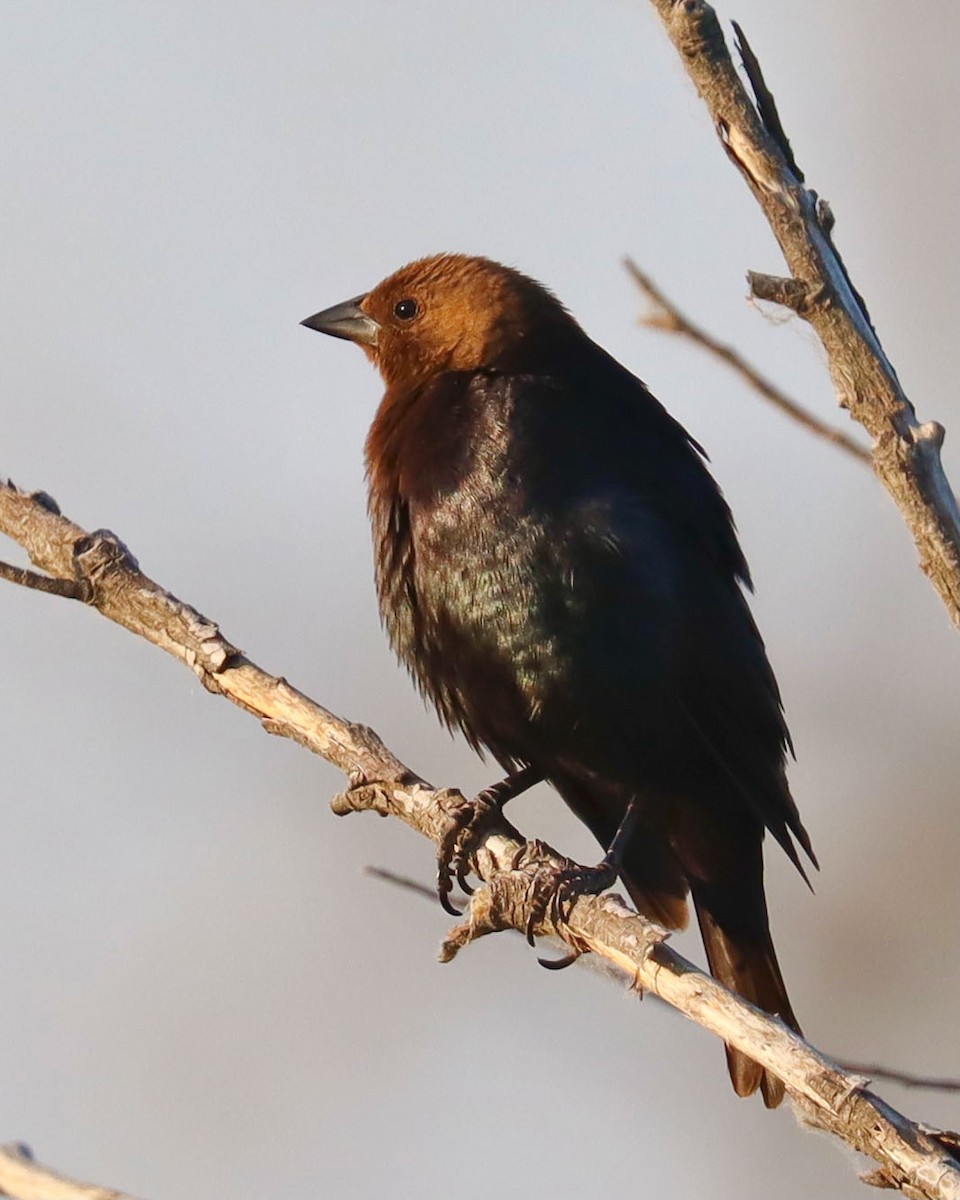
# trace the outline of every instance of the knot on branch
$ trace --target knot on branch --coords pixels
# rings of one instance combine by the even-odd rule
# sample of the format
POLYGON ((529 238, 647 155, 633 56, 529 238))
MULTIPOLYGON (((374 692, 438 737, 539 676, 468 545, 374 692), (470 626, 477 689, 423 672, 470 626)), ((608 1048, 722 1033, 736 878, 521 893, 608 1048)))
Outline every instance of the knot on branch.
POLYGON ((825 302, 827 291, 823 284, 811 285, 799 279, 775 276, 759 272, 749 271, 747 277, 751 293, 755 299, 772 302, 788 308, 801 316, 805 316, 825 302))
POLYGON ((674 26, 673 31, 679 49, 684 56, 691 59, 704 55, 712 59, 726 51, 721 27, 714 9, 702 0, 674 0, 671 17, 674 26))
POLYGON ((78 582, 87 584, 88 594, 85 598, 88 603, 93 602, 96 590, 108 575, 120 569, 139 573, 139 564, 133 554, 119 538, 109 530, 101 529, 75 540, 72 551, 74 572, 78 582))
POLYGON ((383 816, 409 817, 414 810, 421 808, 425 797, 429 798, 430 807, 435 810, 436 831, 429 833, 439 841, 439 834, 452 819, 447 813, 465 802, 462 793, 456 789, 431 789, 411 771, 395 779, 379 780, 365 777, 360 770, 351 772, 351 785, 346 791, 335 796, 330 802, 331 810, 338 816, 364 811, 371 811, 383 816))
POLYGON ((214 695, 224 693, 218 678, 227 669, 239 666, 244 661, 243 652, 223 637, 217 624, 195 610, 182 606, 180 615, 185 624, 189 643, 183 659, 205 688, 214 695))
POLYGON ((357 812, 371 811, 385 817, 393 814, 394 810, 388 784, 383 782, 366 781, 353 784, 345 791, 334 796, 330 802, 330 808, 335 815, 342 816, 357 812))
MULTIPOLYGON (((47 493, 43 491, 35 491, 29 494, 30 499, 39 505, 47 512, 57 516, 62 516, 61 511, 59 506, 55 499, 47 493)), ((13 488, 14 486, 11 480, 8 485, 13 488)))
POLYGON ((834 229, 836 220, 831 206, 829 202, 811 190, 809 194, 814 201, 815 205, 816 218, 824 234, 829 237, 834 229))

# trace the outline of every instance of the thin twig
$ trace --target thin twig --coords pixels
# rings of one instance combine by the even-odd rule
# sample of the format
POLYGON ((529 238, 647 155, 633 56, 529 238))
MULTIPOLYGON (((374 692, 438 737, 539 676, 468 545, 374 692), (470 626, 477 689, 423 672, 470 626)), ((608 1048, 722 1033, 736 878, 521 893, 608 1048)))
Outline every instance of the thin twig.
POLYGON ((841 1065, 849 1072, 872 1080, 877 1079, 898 1083, 909 1088, 941 1091, 952 1093, 960 1093, 960 1080, 944 1077, 930 1077, 889 1068, 876 1064, 855 1063, 844 1060, 841 1065))
POLYGON ((68 598, 82 600, 86 598, 86 590, 81 582, 76 580, 58 579, 0 561, 0 578, 31 589, 68 598))
MULTIPOLYGON (((526 842, 503 817, 491 820, 471 864, 484 883, 472 896, 467 918, 447 935, 440 956, 446 962, 477 937, 507 928, 563 939, 571 948, 606 960, 637 990, 653 993, 781 1078, 806 1122, 831 1133, 881 1164, 873 1177, 931 1200, 960 1200, 960 1161, 953 1155, 951 1139, 909 1120, 867 1089, 865 1080, 846 1072, 774 1018, 730 992, 666 945, 664 931, 611 895, 577 897, 561 921, 538 901, 544 885, 572 865, 540 842, 526 842)), ((265 673, 222 636, 217 625, 146 577, 121 541, 105 530, 92 535, 13 486, 0 484, 0 531, 17 540, 38 568, 53 577, 86 580, 92 608, 188 664, 210 692, 222 695, 258 718, 266 730, 291 738, 345 771, 352 786, 331 804, 337 814, 368 810, 397 817, 439 846, 461 813, 462 795, 453 789, 434 789, 397 759, 371 730, 339 718, 281 679, 265 673)))
POLYGON ((438 895, 436 886, 431 887, 410 877, 399 874, 385 868, 368 865, 363 869, 365 874, 413 893, 435 903, 438 895))
POLYGON ((640 318, 641 324, 649 328, 686 337, 724 362, 743 377, 750 385, 781 411, 815 435, 830 442, 868 466, 872 464, 871 453, 844 433, 823 422, 784 392, 754 367, 732 347, 718 340, 678 309, 653 280, 629 257, 625 257, 624 264, 632 279, 653 305, 653 312, 640 318))

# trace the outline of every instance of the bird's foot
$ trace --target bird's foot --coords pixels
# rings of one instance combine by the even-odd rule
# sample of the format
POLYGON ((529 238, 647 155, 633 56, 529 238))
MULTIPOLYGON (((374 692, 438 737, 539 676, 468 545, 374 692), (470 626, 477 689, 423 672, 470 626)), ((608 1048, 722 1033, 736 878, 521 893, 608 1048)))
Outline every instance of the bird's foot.
POLYGON ((484 790, 471 799, 463 799, 449 809, 450 824, 444 837, 438 847, 437 891, 442 907, 453 916, 463 915, 452 904, 449 898, 455 881, 468 897, 474 890, 465 877, 471 869, 471 857, 481 843, 489 825, 501 815, 504 806, 508 801, 538 782, 543 777, 534 768, 526 767, 484 790))
POLYGON ((539 924, 550 923, 573 947, 572 951, 557 961, 538 957, 538 962, 547 969, 560 970, 572 965, 584 951, 563 934, 572 906, 580 896, 600 894, 616 884, 620 868, 616 857, 609 852, 595 867, 575 864, 551 870, 542 870, 538 879, 538 892, 532 904, 526 934, 529 945, 535 945, 534 931, 539 924))
POLYGON ((454 807, 448 810, 451 820, 443 840, 439 843, 437 857, 437 891, 440 902, 445 911, 454 916, 462 915, 449 899, 455 881, 467 896, 474 891, 464 878, 470 869, 470 857, 482 840, 485 829, 494 818, 500 815, 502 804, 498 803, 491 788, 481 792, 471 799, 465 798, 454 807))
POLYGON ((555 935, 576 951, 575 957, 589 949, 569 928, 553 926, 548 911, 549 903, 557 878, 566 868, 575 869, 575 864, 559 855, 539 840, 520 843, 508 867, 503 864, 470 896, 467 918, 450 931, 441 948, 440 960, 447 963, 463 948, 487 934, 512 929, 529 934, 555 935))
MULTIPOLYGON (((542 874, 541 893, 535 900, 527 930, 527 941, 534 945, 533 929, 547 917, 562 935, 573 903, 582 895, 597 895, 614 885, 618 879, 624 849, 634 829, 638 810, 636 798, 630 798, 620 823, 603 859, 594 868, 575 864, 542 874)), ((565 937, 573 947, 572 952, 559 960, 538 959, 541 965, 552 970, 562 969, 572 964, 582 953, 575 942, 565 937)))

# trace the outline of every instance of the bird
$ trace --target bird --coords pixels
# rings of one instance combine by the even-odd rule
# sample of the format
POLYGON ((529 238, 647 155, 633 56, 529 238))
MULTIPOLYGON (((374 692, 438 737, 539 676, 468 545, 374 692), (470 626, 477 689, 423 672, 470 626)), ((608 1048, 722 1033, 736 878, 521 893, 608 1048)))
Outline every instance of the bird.
MULTIPOLYGON (((809 884, 798 850, 818 865, 786 779, 786 760, 793 751, 777 683, 746 598, 753 585, 729 507, 709 470, 705 451, 632 373, 596 343, 551 291, 514 268, 481 257, 443 253, 409 263, 365 293, 304 319, 305 327, 357 343, 378 370, 386 387, 364 445, 380 614, 393 648, 443 722, 508 772, 484 797, 496 807, 541 779, 549 783, 607 851, 591 882, 600 891, 618 875, 640 912, 671 930, 686 926, 691 896, 711 972, 719 981, 799 1033, 772 943, 763 880, 763 838, 768 830, 809 884)), ((760 1091, 768 1108, 785 1094, 781 1080, 727 1044, 728 1073, 738 1096, 760 1091)))

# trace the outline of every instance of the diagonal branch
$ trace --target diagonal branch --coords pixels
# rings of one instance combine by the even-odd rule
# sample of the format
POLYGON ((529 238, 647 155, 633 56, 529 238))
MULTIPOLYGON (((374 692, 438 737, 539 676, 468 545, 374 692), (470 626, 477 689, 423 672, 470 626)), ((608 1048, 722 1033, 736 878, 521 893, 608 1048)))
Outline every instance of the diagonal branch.
MULTIPOLYGON (((629 909, 617 895, 578 897, 560 923, 540 902, 545 880, 569 863, 540 842, 526 842, 502 817, 492 821, 472 864, 484 885, 474 894, 466 920, 449 934, 440 953, 445 962, 476 938, 507 927, 562 939, 578 951, 590 951, 614 967, 637 991, 650 991, 781 1077, 806 1122, 831 1132, 880 1164, 873 1180, 933 1200, 960 1200, 960 1163, 950 1150, 950 1135, 928 1130, 897 1112, 867 1089, 867 1080, 844 1071, 774 1018, 748 1004, 670 949, 662 929, 629 909)), ((365 810, 395 816, 438 845, 449 831, 462 795, 451 789, 435 789, 399 761, 371 730, 337 717, 286 682, 261 670, 222 636, 217 625, 146 577, 127 548, 109 531, 88 532, 64 518, 44 494, 31 495, 0 482, 0 530, 22 546, 38 569, 55 579, 78 581, 90 607, 188 664, 209 691, 223 696, 258 718, 267 731, 292 738, 347 773, 351 788, 331 803, 336 814, 365 810)))
POLYGON ((960 510, 939 458, 945 430, 934 421, 921 424, 882 348, 867 311, 832 240, 833 217, 828 205, 804 184, 757 61, 738 28, 740 48, 756 100, 749 95, 731 59, 715 10, 703 0, 652 0, 666 30, 709 111, 725 151, 742 174, 769 223, 791 272, 789 280, 750 273, 753 295, 789 306, 812 325, 823 344, 839 402, 871 434, 874 469, 895 501, 914 538, 922 567, 940 596, 955 626, 960 630, 960 510))
MULTIPOLYGON (((895 1082, 909 1088, 956 1093, 960 1093, 960 1079, 946 1077, 921 1075, 913 1072, 906 1072, 878 1064, 855 1063, 845 1059, 836 1059, 836 1063, 845 1071, 853 1075, 870 1079, 895 1082)), ((366 875, 414 894, 435 904, 438 890, 418 880, 382 867, 368 865, 363 869, 366 875)), ((590 965, 589 958, 580 958, 579 963, 590 965)), ((660 999, 652 993, 655 1000, 660 999)))
POLYGON ((624 264, 633 281, 654 307, 649 314, 640 318, 640 323, 647 327, 685 337, 709 352, 735 370, 757 391, 781 411, 815 435, 834 444, 868 466, 872 461, 871 454, 849 436, 821 421, 762 374, 732 347, 720 341, 679 310, 654 281, 631 258, 625 257, 624 264))
POLYGON ((133 1200, 129 1196, 118 1191, 79 1181, 45 1167, 35 1161, 30 1150, 22 1144, 0 1145, 0 1196, 10 1197, 16 1200, 133 1200))

